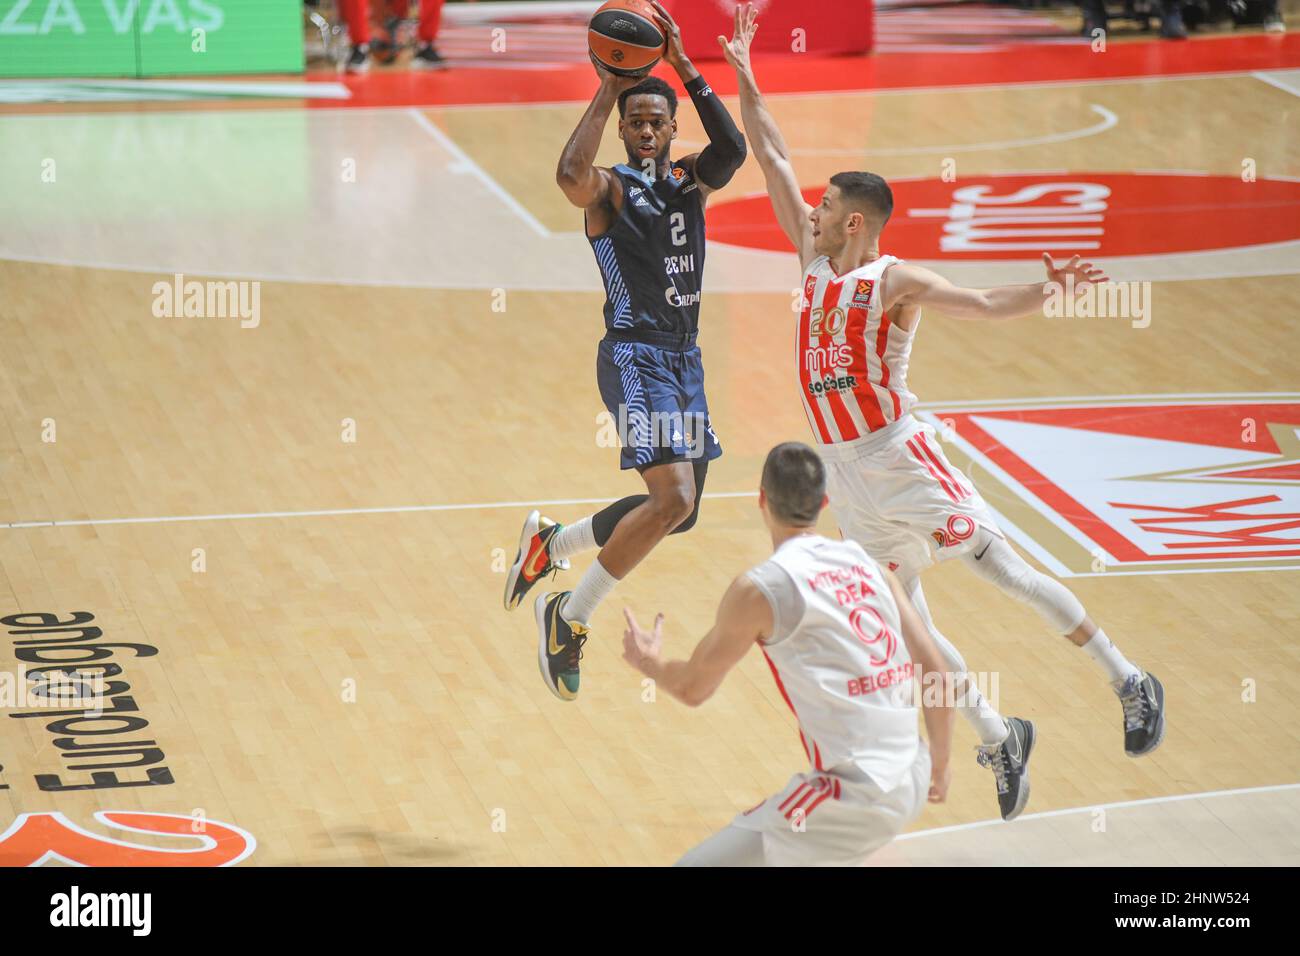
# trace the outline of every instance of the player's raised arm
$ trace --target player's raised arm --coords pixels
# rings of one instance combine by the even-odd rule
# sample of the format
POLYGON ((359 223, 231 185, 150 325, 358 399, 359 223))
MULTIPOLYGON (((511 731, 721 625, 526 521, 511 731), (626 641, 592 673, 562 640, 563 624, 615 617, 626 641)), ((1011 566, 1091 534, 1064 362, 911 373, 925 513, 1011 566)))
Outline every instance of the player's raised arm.
POLYGON ((757 15, 751 2, 736 8, 734 37, 729 41, 719 36, 725 58, 736 70, 743 123, 753 152, 764 175, 769 195, 779 224, 798 252, 801 265, 805 267, 814 257, 812 226, 808 216, 813 209, 804 201, 789 159, 789 150, 757 86, 750 60, 750 46, 757 29, 757 15))
POLYGON ((1080 290, 1092 283, 1107 282, 1108 278, 1092 262, 1081 262, 1078 255, 1059 268, 1048 254, 1043 253, 1048 278, 1044 282, 982 289, 961 288, 928 269, 907 263, 890 267, 886 284, 884 307, 888 310, 897 305, 933 308, 954 318, 973 320, 1018 318, 1041 313, 1046 302, 1055 295, 1080 290))
POLYGON ((733 581, 721 601, 714 626, 696 647, 689 660, 662 660, 661 655, 663 614, 657 615, 652 632, 648 632, 640 627, 630 610, 625 610, 624 659, 654 681, 657 687, 688 706, 698 706, 712 696, 728 673, 760 638, 770 634, 773 624, 771 605, 757 586, 745 575, 733 581))
POLYGON ((656 0, 652 0, 659 26, 666 38, 664 61, 676 71, 693 103, 709 141, 705 149, 694 157, 693 171, 703 196, 726 185, 743 163, 746 156, 745 139, 726 108, 685 54, 679 27, 665 8, 656 0))
POLYGON ((643 78, 618 76, 602 68, 593 58, 593 63, 601 82, 596 94, 564 148, 557 167, 556 182, 572 204, 584 209, 598 204, 606 199, 616 178, 610 170, 593 165, 605 127, 622 91, 636 85, 643 78))
POLYGON ((955 719, 953 675, 907 594, 896 576, 886 569, 882 570, 898 608, 905 645, 922 678, 922 706, 931 756, 931 786, 929 796, 930 802, 941 802, 945 799, 950 779, 950 760, 952 727, 955 719), (942 685, 935 689, 934 682, 942 685))

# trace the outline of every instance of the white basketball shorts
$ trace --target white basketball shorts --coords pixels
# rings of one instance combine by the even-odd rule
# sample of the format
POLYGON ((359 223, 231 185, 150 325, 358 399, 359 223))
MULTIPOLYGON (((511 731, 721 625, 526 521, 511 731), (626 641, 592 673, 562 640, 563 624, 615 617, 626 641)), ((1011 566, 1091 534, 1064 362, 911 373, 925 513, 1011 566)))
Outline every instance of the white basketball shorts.
POLYGON ((831 510, 845 538, 857 541, 876 561, 908 580, 935 561, 962 555, 974 545, 978 526, 1002 536, 987 506, 967 477, 949 463, 937 440, 934 428, 908 415, 879 432, 851 442, 818 446, 826 466, 831 510))
POLYGON ((922 742, 910 772, 890 791, 884 792, 852 764, 825 771, 809 771, 795 774, 780 792, 732 820, 731 828, 761 833, 763 862, 769 866, 861 866, 870 855, 894 839, 923 809, 927 798, 931 768, 929 752, 922 742))

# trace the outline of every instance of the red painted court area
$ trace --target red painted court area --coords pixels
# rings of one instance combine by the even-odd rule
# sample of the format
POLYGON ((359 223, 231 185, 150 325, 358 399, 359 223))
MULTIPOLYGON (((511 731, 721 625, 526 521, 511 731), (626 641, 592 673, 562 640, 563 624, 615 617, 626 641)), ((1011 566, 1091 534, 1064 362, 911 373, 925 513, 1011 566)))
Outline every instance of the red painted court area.
MULTIPOLYGON (((1072 171, 1049 173, 985 174, 954 183, 937 178, 892 180, 895 208, 890 228, 891 251, 905 258, 1009 259, 1041 251, 1078 251, 1100 256, 1148 255, 1222 249, 1300 239, 1300 182, 1171 172, 1131 173, 1072 171), (1213 211, 1213 229, 1207 228, 1206 212, 1213 211)), ((719 242, 783 252, 790 245, 773 216, 770 200, 764 195, 715 202, 710 209, 710 231, 719 242)), ((805 189, 804 198, 811 206, 820 202, 823 186, 805 189)))
MULTIPOLYGON (((1039 45, 1029 43, 1015 49, 973 53, 883 53, 862 57, 815 57, 807 54, 762 59, 764 92, 777 93, 879 90, 1188 75, 1300 68, 1300 34, 1294 34, 1204 38, 1182 43, 1162 41, 1111 42, 1104 52, 1094 52, 1088 43, 1039 45)), ((594 83, 591 65, 583 63, 540 70, 462 68, 431 74, 397 71, 342 78, 333 71, 315 73, 309 79, 344 83, 352 93, 351 100, 310 102, 317 108, 554 102, 588 100, 594 83)), ((725 95, 735 94, 735 79, 721 62, 707 61, 698 64, 717 91, 725 95)), ((677 86, 670 70, 659 73, 677 86)))

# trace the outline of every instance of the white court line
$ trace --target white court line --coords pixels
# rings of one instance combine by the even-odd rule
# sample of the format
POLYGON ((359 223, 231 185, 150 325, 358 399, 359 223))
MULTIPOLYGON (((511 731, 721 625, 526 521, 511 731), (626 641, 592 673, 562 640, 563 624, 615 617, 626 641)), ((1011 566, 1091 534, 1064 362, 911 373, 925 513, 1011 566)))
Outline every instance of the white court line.
MULTIPOLYGON (((1024 821, 1088 813, 1098 810, 1108 810, 1155 804, 1170 803, 1246 794, 1287 791, 1300 789, 1300 783, 1287 784, 1213 791, 1200 793, 1175 795, 1084 806, 1022 815, 1012 822, 1011 826, 1024 821)), ((896 837, 899 841, 1006 824, 1001 818, 911 832, 896 837)))
MULTIPOLYGON (((602 504, 617 500, 615 497, 489 502, 338 509, 115 518, 2 522, 0 528, 14 529, 255 519, 262 518, 325 517, 345 515, 414 513, 585 504, 602 504)), ((1072 407, 1076 402, 1092 408, 1098 402, 1138 400, 1169 402, 1191 399, 1218 399, 1206 404, 1222 404, 1253 398, 1274 399, 1298 399, 1300 393, 1262 393, 1179 393, 991 399, 959 402, 920 402, 915 407, 919 410, 970 408, 1004 408, 1009 405, 1040 405, 1044 407, 1072 407)), ((704 493, 704 499, 723 499, 751 497, 758 493, 754 491, 704 493)), ((1097 576, 1115 576, 1125 572, 1109 571, 1097 576)), ((1240 570, 1270 570, 1262 568, 1243 568, 1240 570)))
MULTIPOLYGON (((423 281, 410 278, 392 279, 351 276, 288 274, 262 271, 224 270, 213 272, 210 264, 183 266, 116 262, 107 260, 26 254, 0 249, 0 262, 14 262, 73 268, 95 269, 153 275, 220 276, 224 281, 229 279, 345 287, 349 286, 383 289, 419 289, 443 291, 483 291, 494 287, 479 282, 463 281, 449 277, 439 281, 423 281)), ((1144 254, 1135 256, 1104 256, 1095 258, 1112 269, 1129 267, 1129 263, 1140 259, 1140 269, 1159 269, 1164 263, 1199 257, 1234 256, 1247 252, 1256 254, 1279 251, 1300 251, 1300 240, 1287 240, 1283 242, 1189 252, 1144 254)), ((1291 276, 1300 274, 1300 267, 1288 269, 1280 264, 1251 271, 1244 266, 1217 271, 1205 270, 1183 275, 1166 275, 1149 281, 1165 283, 1209 280, 1291 276)), ((509 285, 511 291, 534 293, 579 294, 604 294, 600 285, 543 284, 509 285)), ((793 251, 785 252, 757 249, 709 239, 707 245, 739 250, 747 255, 764 256, 777 267, 783 262, 798 264, 793 251)), ((755 292, 751 284, 740 282, 713 284, 706 284, 706 291, 718 295, 755 292)), ((936 259, 911 259, 913 263, 938 271, 965 264, 958 260, 936 259)), ((990 266, 1035 266, 1039 261, 1031 257, 1025 259, 985 260, 979 264, 990 266)), ((548 237, 573 237, 586 236, 580 229, 548 233, 548 237)), ((786 291, 773 289, 758 294, 786 297, 786 291)), ((756 194, 766 198, 766 192, 756 194)))
POLYGON ((550 231, 507 191, 476 163, 449 137, 418 108, 410 108, 406 111, 441 145, 457 159, 457 163, 450 168, 455 172, 468 172, 477 178, 509 208, 542 238, 550 238, 550 231))
POLYGON ((1048 407, 1073 407, 1077 405, 1090 406, 1099 403, 1121 402, 1140 400, 1161 404, 1192 400, 1209 400, 1206 404, 1231 404, 1242 400, 1253 399, 1291 400, 1300 399, 1300 392, 1277 392, 1203 393, 1148 393, 1071 396, 1053 396, 951 401, 938 400, 919 402, 914 408, 933 410, 941 410, 947 408, 1000 410, 1004 405, 1030 405, 1048 407))
MULTIPOLYGON (((227 279, 381 288, 481 291, 489 286, 447 278, 436 281, 401 280, 239 271, 212 272, 205 266, 148 265, 82 258, 73 259, 0 250, 0 261, 154 274, 219 275, 227 279)), ((543 238, 585 236, 583 230, 551 232, 424 115, 424 110, 442 107, 361 107, 349 112, 408 112, 460 162, 452 170, 472 173, 543 238)), ((1300 240, 1290 239, 1270 243, 1202 250, 1101 257, 1112 269, 1139 260, 1141 268, 1159 269, 1162 262, 1283 251, 1300 251, 1300 240)), ((1188 275, 1169 275, 1154 281, 1171 282, 1300 274, 1300 267, 1278 272, 1279 266, 1266 266, 1262 272, 1249 271, 1240 266, 1222 271, 1202 270, 1188 275)), ((524 292, 601 293, 599 285, 535 285, 511 286, 511 290, 524 292)), ((756 249, 708 239, 708 245, 734 248, 753 255, 764 255, 773 261, 793 261, 793 253, 756 249)), ((0 123, 31 121, 47 122, 53 117, 83 114, 0 114, 0 123)), ((723 283, 708 286, 713 295, 754 291, 748 284, 723 283)), ((1015 175, 1071 175, 1077 171, 1065 169, 1019 169, 1015 175)), ((939 270, 962 262, 944 259, 917 259, 912 261, 939 270)), ((1036 259, 987 260, 989 266, 1031 265, 1036 259)), ((348 115, 345 110, 319 109, 310 111, 313 118, 328 116, 336 119, 348 115)), ((304 111, 297 109, 259 110, 259 116, 298 115, 304 111)), ((732 197, 734 201, 768 198, 766 190, 756 190, 732 197)), ((210 111, 169 111, 165 116, 213 117, 210 111)), ((923 181, 934 177, 921 175, 891 177, 891 182, 923 181)), ((1163 174, 1202 177, 1210 174, 1199 171, 1167 170, 1163 174)), ((1259 178, 1270 181, 1300 182, 1300 177, 1273 175, 1259 178)))
MULTIPOLYGON (((1259 71, 1251 74, 1254 78, 1283 91, 1296 96, 1300 96, 1300 88, 1289 85, 1280 80, 1270 76, 1266 72, 1259 71)), ((1296 75, 1300 80, 1300 70, 1279 70, 1274 72, 1283 72, 1296 75)))
MULTIPOLYGON (((1096 135, 1115 127, 1118 123, 1118 117, 1114 112, 1098 104, 1089 104, 1089 108, 1103 119, 1091 126, 1068 132, 1026 138, 967 145, 937 146, 918 148, 897 147, 865 150, 865 156, 882 156, 991 150, 1016 148, 1064 142, 1096 135)), ((810 155, 821 154, 805 150, 810 155)))
MULTIPOLYGON (((876 90, 861 88, 857 90, 803 90, 796 92, 764 92, 763 99, 776 100, 818 99, 824 96, 906 96, 939 92, 946 94, 971 91, 1020 90, 1027 87, 1046 88, 1080 86, 1113 86, 1128 83, 1156 83, 1194 79, 1233 79, 1241 77, 1253 77, 1258 70, 1223 70, 1217 73, 1181 73, 1152 77, 1148 75, 1133 75, 1129 77, 1118 77, 1066 79, 1020 79, 1012 83, 970 83, 966 85, 942 86, 908 86, 876 90)), ((543 100, 536 103, 462 103, 430 104, 420 109, 525 109, 537 107, 571 107, 586 100, 543 100)), ((407 107, 356 107, 360 109, 407 109, 407 107)), ((321 106, 311 112, 320 112, 324 109, 343 109, 343 107, 327 107, 321 106)), ((737 94, 725 94, 722 99, 737 99, 737 94)), ((953 52, 946 47, 943 52, 953 52)))
POLYGON ((345 100, 352 98, 351 90, 339 83, 299 81, 237 82, 208 81, 142 80, 119 79, 115 80, 37 79, 29 79, 0 81, 0 103, 15 102, 5 97, 6 92, 32 90, 38 91, 71 92, 96 91, 110 93, 153 94, 199 94, 215 96, 220 99, 263 98, 280 99, 295 98, 345 100))
MULTIPOLYGON (((1100 134, 1116 126, 1119 121, 1115 113, 1098 104, 1089 104, 1089 108, 1103 118, 1098 123, 1075 130, 1018 139, 967 144, 953 144, 929 146, 866 149, 854 148, 843 148, 789 147, 790 155, 823 156, 845 155, 850 156, 901 156, 927 154, 939 154, 1017 148, 1063 142, 1100 134)), ((707 145, 702 141, 678 140, 678 145, 692 147, 707 145)))
MULTIPOLYGON (((1043 89, 1063 87, 1084 87, 1192 80, 1217 80, 1225 78, 1253 78, 1270 81, 1258 75, 1260 71, 1228 70, 1226 71, 1153 76, 1135 75, 1126 77, 1090 78, 1059 80, 1034 80, 999 83, 911 87, 883 89, 864 88, 860 89, 763 93, 766 100, 906 95, 1016 90, 1028 88, 1043 89)), ((585 99, 527 102, 451 103, 428 103, 417 107, 401 106, 377 106, 355 107, 336 105, 323 101, 310 111, 316 115, 338 111, 345 112, 448 111, 516 110, 536 108, 568 108, 588 101, 585 99)), ((53 114, 0 113, 0 118, 8 120, 99 115, 93 112, 81 114, 72 109, 53 114)), ((191 110, 168 110, 169 115, 212 115, 212 109, 197 107, 191 110)), ((736 99, 738 94, 728 94, 723 98, 736 99)), ((944 48, 943 52, 952 53, 952 48, 944 48)))
MULTIPOLYGON (((1081 572, 1069 574, 1070 578, 1102 578, 1126 576, 1146 576, 1150 577, 1175 574, 1189 574, 1202 573, 1211 574, 1251 572, 1256 573, 1281 572, 1288 571, 1293 572, 1297 571, 1296 565, 1266 566, 1252 566, 1244 565, 1227 567, 1175 567, 1159 568, 1151 567, 1147 570, 1111 570, 1100 572, 1081 572)), ((1155 563, 1148 561, 1148 566, 1155 563)))
MULTIPOLYGON (((460 511, 482 509, 519 508, 582 504, 604 504, 617 500, 619 496, 609 497, 536 501, 510 501, 339 509, 246 513, 135 517, 125 518, 30 521, 2 523, 0 527, 12 529, 210 521, 273 518, 317 517, 366 514, 387 514, 460 511)), ((746 492, 706 493, 701 496, 706 499, 719 499, 753 497, 759 493, 755 490, 746 492)))

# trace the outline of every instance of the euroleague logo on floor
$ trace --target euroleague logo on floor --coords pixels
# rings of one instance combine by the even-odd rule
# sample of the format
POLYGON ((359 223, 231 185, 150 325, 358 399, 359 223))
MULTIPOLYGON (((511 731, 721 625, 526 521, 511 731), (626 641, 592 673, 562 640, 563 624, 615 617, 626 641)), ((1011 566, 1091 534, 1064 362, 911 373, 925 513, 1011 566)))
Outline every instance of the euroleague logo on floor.
POLYGON ((52 862, 89 867, 220 867, 238 864, 253 853, 258 844, 252 834, 234 825, 189 815, 138 811, 98 811, 93 816, 101 825, 134 834, 179 838, 200 843, 176 848, 161 848, 121 840, 88 831, 59 812, 21 813, 0 836, 0 866, 11 867, 37 866, 52 862))
MULTIPOLYGON (((1300 181, 1174 172, 1128 173, 1053 172, 979 175, 948 182, 938 179, 889 179, 895 205, 883 241, 889 252, 904 259, 1014 260, 1046 252, 1114 257, 1210 251, 1300 240, 1300 181)), ((788 253, 790 244, 775 221, 766 193, 709 206, 711 235, 729 244, 788 253)), ((802 190, 806 202, 818 205, 824 190, 819 186, 802 190)))

